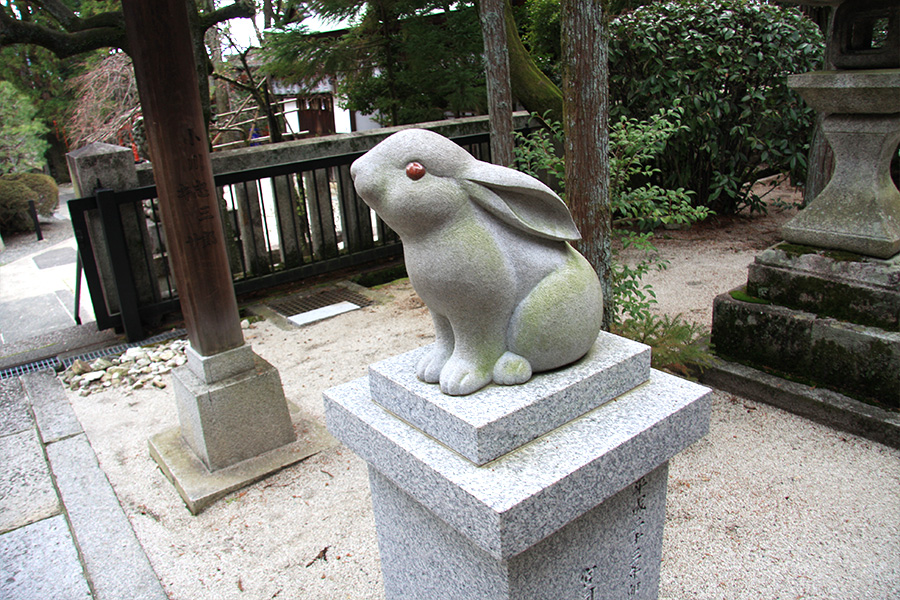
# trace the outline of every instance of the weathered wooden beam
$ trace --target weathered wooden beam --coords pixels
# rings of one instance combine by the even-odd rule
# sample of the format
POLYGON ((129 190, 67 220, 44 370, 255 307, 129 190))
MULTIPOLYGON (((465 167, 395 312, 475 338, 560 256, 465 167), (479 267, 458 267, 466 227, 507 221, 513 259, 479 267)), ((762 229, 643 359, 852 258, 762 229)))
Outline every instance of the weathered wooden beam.
POLYGON ((126 30, 134 66, 159 194, 161 215, 169 246, 169 257, 175 277, 187 331, 193 348, 200 355, 209 356, 240 346, 244 343, 216 197, 205 126, 203 117, 186 3, 182 0, 123 0, 126 30))

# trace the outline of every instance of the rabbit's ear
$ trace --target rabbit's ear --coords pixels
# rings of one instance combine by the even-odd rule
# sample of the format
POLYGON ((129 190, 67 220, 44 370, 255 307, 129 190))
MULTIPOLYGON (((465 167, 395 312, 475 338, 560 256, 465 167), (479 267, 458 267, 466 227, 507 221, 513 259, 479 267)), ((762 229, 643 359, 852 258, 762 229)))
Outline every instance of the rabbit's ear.
POLYGON ((544 238, 566 241, 579 240, 581 236, 564 202, 548 187, 533 177, 512 169, 476 160, 461 174, 460 179, 473 201, 509 225, 544 238))

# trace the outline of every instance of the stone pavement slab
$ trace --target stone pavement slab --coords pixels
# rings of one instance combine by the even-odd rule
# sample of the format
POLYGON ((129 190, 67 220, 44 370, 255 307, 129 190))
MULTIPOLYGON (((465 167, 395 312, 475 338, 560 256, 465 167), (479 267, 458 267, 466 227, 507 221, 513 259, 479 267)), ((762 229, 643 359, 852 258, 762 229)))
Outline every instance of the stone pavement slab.
POLYGON ((0 437, 0 534, 47 518, 60 513, 60 507, 50 474, 36 431, 31 429, 0 437))
POLYGON ((59 247, 37 255, 33 257, 33 261, 39 269, 45 269, 70 264, 75 264, 77 259, 77 251, 71 247, 59 247))
POLYGON ((32 426, 32 420, 28 410, 28 406, 24 391, 18 378, 0 379, 0 436, 23 431, 32 426))
POLYGON ((21 528, 0 536, 0 592, 0 598, 15 600, 90 600, 92 596, 64 517, 60 515, 21 528))
POLYGON ((76 416, 55 373, 49 370, 39 371, 20 378, 26 394, 30 399, 32 408, 43 443, 47 444, 84 432, 76 416))
POLYGON ((0 335, 4 344, 27 340, 33 337, 53 331, 72 326, 75 322, 55 293, 12 300, 0 303, 0 335))

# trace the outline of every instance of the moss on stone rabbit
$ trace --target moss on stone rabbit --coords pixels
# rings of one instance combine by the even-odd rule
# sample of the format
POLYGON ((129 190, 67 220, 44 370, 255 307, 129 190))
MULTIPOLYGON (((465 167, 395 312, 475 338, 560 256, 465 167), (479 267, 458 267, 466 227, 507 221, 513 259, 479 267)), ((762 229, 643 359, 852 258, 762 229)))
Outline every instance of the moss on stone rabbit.
POLYGON ((438 383, 445 394, 465 396, 492 382, 508 385, 527 382, 533 374, 570 364, 585 355, 599 335, 602 313, 602 292, 597 275, 587 261, 567 242, 581 238, 566 206, 559 197, 538 180, 517 171, 477 160, 443 135, 420 129, 407 129, 390 136, 353 163, 351 171, 358 194, 399 235, 403 243, 407 270, 414 288, 430 310, 436 328, 436 343, 417 366, 417 376, 428 383, 438 383))

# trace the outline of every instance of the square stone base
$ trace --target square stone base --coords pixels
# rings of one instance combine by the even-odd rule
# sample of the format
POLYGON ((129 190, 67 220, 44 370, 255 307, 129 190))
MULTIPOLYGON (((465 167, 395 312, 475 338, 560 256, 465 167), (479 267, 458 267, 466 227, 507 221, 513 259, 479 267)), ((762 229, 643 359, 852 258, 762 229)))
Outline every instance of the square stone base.
POLYGON ((203 379, 188 364, 173 370, 173 384, 181 429, 181 436, 209 471, 215 471, 259 455, 294 441, 295 437, 279 374, 273 366, 255 354, 250 354, 250 368, 237 374, 209 383, 203 379))
POLYGON ((219 470, 209 471, 182 437, 180 428, 174 428, 152 437, 149 442, 150 454, 166 476, 173 484, 190 512, 195 515, 226 495, 253 483, 283 468, 300 461, 337 444, 336 440, 321 426, 307 420, 295 419, 293 426, 297 439, 293 442, 219 470))
POLYGON ((761 252, 749 269, 746 293, 740 290, 718 296, 714 302, 711 342, 720 357, 793 378, 810 385, 827 388, 863 401, 893 409, 900 407, 900 258, 879 259, 848 253, 783 243, 761 252))
POLYGON ((427 508, 370 466, 369 470, 386 598, 417 600, 423 598, 501 600, 550 598, 651 600, 657 598, 660 569, 668 467, 665 463, 564 527, 525 551, 506 560, 499 559, 486 552, 458 531, 433 515, 427 508))
MULTIPOLYGON (((710 408, 708 388, 651 369, 648 380, 543 435, 481 465, 441 442, 442 432, 427 433, 374 401, 369 376, 328 390, 324 393, 327 424, 333 434, 368 463, 388 600, 424 598, 530 600, 536 598, 655 598, 658 587, 668 460, 708 432, 710 408)), ((532 397, 544 384, 539 381, 508 388, 507 393, 532 397)), ((481 413, 479 392, 468 398, 472 413, 481 413)), ((560 403, 583 404, 585 398, 560 398, 560 403)), ((557 406, 559 413, 568 413, 570 406, 557 406)))

